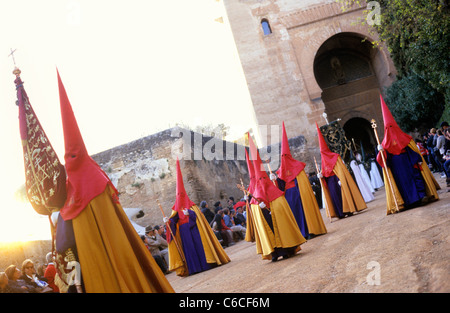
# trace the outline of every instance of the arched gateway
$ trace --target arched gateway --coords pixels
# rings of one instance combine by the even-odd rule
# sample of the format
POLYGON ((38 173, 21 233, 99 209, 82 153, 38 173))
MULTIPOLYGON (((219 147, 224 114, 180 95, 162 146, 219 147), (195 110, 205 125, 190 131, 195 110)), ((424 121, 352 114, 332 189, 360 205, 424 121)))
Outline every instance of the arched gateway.
POLYGON ((340 33, 331 37, 322 44, 318 50, 314 62, 314 75, 318 84, 322 91, 321 98, 324 104, 326 113, 330 121, 340 119, 340 123, 343 127, 348 140, 352 141, 353 150, 361 150, 361 144, 365 153, 372 153, 376 145, 375 137, 369 121, 373 118, 379 121, 382 117, 379 101, 379 97, 381 92, 379 80, 377 76, 377 59, 380 52, 368 41, 361 35, 354 33, 340 33))

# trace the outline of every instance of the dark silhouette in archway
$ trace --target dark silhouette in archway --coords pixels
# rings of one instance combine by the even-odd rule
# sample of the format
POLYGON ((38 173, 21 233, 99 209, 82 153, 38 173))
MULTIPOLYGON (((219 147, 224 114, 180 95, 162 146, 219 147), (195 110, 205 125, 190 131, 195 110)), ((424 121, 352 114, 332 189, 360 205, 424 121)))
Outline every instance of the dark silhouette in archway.
POLYGON ((371 123, 364 118, 356 117, 350 119, 344 124, 343 128, 345 132, 346 138, 352 142, 352 149, 353 153, 359 152, 360 153, 364 152, 366 161, 370 156, 375 154, 376 145, 376 141, 371 123), (356 151, 354 150, 356 145, 356 151))

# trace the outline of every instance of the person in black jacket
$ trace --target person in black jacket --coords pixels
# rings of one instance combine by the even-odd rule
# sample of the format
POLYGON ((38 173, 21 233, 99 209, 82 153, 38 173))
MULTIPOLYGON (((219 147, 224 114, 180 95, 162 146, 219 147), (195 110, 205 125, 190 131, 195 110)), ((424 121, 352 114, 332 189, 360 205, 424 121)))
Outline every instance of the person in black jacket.
POLYGON ((22 279, 21 280, 22 273, 20 269, 15 266, 17 265, 10 265, 5 269, 5 273, 8 279, 8 284, 9 288, 11 288, 14 293, 39 293, 41 288, 38 288, 31 285, 27 283, 22 279))
MULTIPOLYGON (((21 277, 26 283, 35 287, 44 289, 44 288, 48 287, 47 278, 44 277, 37 274, 33 261, 29 259, 26 259, 22 264, 22 273, 23 273, 21 277)), ((43 290, 40 292, 44 292, 43 290)))
POLYGON ((200 206, 201 207, 200 209, 203 214, 210 225, 214 218, 215 214, 210 210, 206 201, 201 201, 200 206))

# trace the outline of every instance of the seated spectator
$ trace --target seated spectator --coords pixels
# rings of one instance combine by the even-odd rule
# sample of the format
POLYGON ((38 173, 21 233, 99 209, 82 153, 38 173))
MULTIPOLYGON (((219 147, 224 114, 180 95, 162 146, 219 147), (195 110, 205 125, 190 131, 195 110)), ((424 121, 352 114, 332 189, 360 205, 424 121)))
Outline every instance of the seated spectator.
POLYGON ((22 279, 29 284, 37 288, 40 288, 40 292, 53 292, 53 291, 48 285, 47 279, 44 277, 37 274, 33 261, 29 259, 26 259, 22 264, 22 274, 21 279, 22 279))
POLYGON ((168 267, 169 263, 168 245, 167 241, 158 234, 159 226, 155 226, 152 230, 149 231, 146 235, 148 239, 147 243, 152 254, 153 255, 158 255, 162 257, 168 267))
POLYGON ((16 293, 40 293, 39 288, 37 288, 27 283, 22 279, 21 278, 22 274, 21 270, 14 265, 9 265, 5 270, 5 274, 6 274, 9 281, 8 282, 9 287, 16 293))
POLYGON ((166 264, 160 254, 154 254, 153 255, 152 250, 149 245, 148 238, 147 236, 142 235, 141 238, 147 248, 152 255, 158 265, 163 273, 165 274, 169 273, 168 272, 166 264))
POLYGON ((230 196, 228 200, 227 201, 227 208, 230 210, 232 210, 235 204, 236 204, 234 198, 235 197, 230 196))
POLYGON ((227 227, 224 222, 223 217, 224 215, 223 210, 219 210, 217 214, 216 214, 212 223, 212 226, 213 230, 219 232, 222 239, 223 240, 222 245, 226 247, 234 245, 235 243, 233 240, 233 234, 232 230, 227 227))
POLYGON ((14 292, 9 285, 9 280, 5 272, 0 272, 0 293, 12 293, 14 292))
POLYGON ((47 280, 49 287, 55 292, 59 292, 59 289, 54 282, 56 274, 56 269, 53 262, 53 256, 52 252, 49 252, 46 256, 47 266, 44 273, 44 276, 47 280))
POLYGON ((38 276, 44 277, 45 270, 47 267, 47 263, 43 263, 45 264, 41 264, 37 266, 36 267, 36 272, 38 276))
POLYGON ((223 214, 224 212, 223 218, 224 222, 227 227, 232 230, 234 236, 235 234, 237 239, 245 239, 246 228, 241 225, 236 225, 235 221, 234 220, 235 212, 233 209, 230 214, 230 212, 228 208, 227 208, 223 210, 223 214))
POLYGON ((201 211, 205 217, 208 223, 211 224, 211 223, 214 218, 214 216, 215 214, 210 210, 206 201, 201 201, 200 205, 201 209, 201 211))
POLYGON ((225 243, 222 237, 220 232, 218 230, 215 223, 214 218, 213 220, 210 224, 211 228, 212 229, 214 234, 219 242, 222 246, 223 248, 225 245, 225 243))
POLYGON ((226 208, 222 210, 223 214, 222 217, 226 226, 229 227, 231 226, 231 222, 230 211, 228 208, 226 208))
POLYGON ((223 209, 222 205, 220 201, 217 201, 214 205, 215 208, 214 211, 217 215, 218 211, 223 209))
POLYGON ((443 157, 444 162, 443 164, 444 170, 446 174, 447 178, 446 179, 447 187, 450 187, 450 150, 447 150, 446 154, 443 157))
POLYGON ((243 206, 241 206, 237 207, 236 211, 236 215, 234 218, 235 224, 238 225, 242 225, 240 226, 246 227, 246 217, 244 214, 244 209, 245 205, 243 206))
POLYGON ((428 158, 428 153, 429 155, 428 151, 423 144, 422 140, 418 139, 414 140, 416 141, 416 145, 418 146, 420 152, 426 161, 428 158))
POLYGON ((162 226, 156 225, 154 228, 157 234, 163 238, 165 240, 167 240, 166 235, 166 230, 165 225, 160 225, 162 226))
POLYGON ((249 201, 248 198, 246 202, 246 198, 242 198, 238 203, 242 203, 243 204, 238 207, 237 205, 236 210, 240 207, 242 208, 242 214, 244 217, 246 222, 247 220, 247 202, 250 203, 250 199, 249 201))

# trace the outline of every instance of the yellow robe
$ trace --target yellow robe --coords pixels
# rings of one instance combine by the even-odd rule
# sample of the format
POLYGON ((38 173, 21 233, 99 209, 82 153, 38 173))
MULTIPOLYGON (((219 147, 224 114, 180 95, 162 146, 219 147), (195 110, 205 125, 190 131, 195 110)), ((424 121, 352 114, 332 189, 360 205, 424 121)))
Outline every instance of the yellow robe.
POLYGON ((297 184, 299 189, 300 195, 302 202, 303 209, 309 233, 312 234, 318 235, 327 233, 327 230, 323 221, 322 216, 320 212, 318 204, 313 191, 309 180, 304 170, 303 170, 296 176, 297 184))
POLYGON ((245 241, 250 242, 255 242, 255 231, 256 233, 253 215, 254 214, 252 209, 250 205, 247 200, 246 204, 247 206, 246 225, 246 232, 245 241))
POLYGON ((197 217, 197 226, 198 226, 202 242, 205 252, 207 263, 216 263, 217 265, 221 265, 230 262, 230 258, 226 253, 214 233, 211 227, 203 214, 196 205, 195 205, 190 208, 196 213, 197 217))
POLYGON ((263 259, 271 259, 271 253, 275 251, 275 248, 288 248, 297 247, 296 252, 301 250, 300 245, 307 241, 302 235, 290 208, 284 196, 282 196, 269 203, 270 207, 273 227, 274 231, 273 232, 265 219, 261 208, 255 204, 251 204, 251 206, 255 227, 255 238, 257 254, 261 254, 263 259))
MULTIPOLYGON (((398 189, 391 171, 389 167, 386 169, 383 165, 383 175, 385 184, 386 200, 387 204, 386 209, 387 215, 391 214, 396 213, 404 209, 404 202, 402 197, 398 189)), ((426 194, 430 200, 438 200, 439 197, 436 190, 440 190, 440 186, 434 177, 429 169, 414 140, 411 140, 408 146, 410 148, 421 156, 422 160, 422 169, 421 174, 424 180, 425 184, 426 194)))
POLYGON ((132 225, 120 204, 112 200, 113 190, 108 184, 104 192, 90 201, 86 207, 72 222, 85 290, 89 293, 137 293, 152 292, 156 293, 175 292, 171 286, 132 225))
MULTIPOLYGON (((196 222, 200 235, 207 263, 221 265, 228 263, 231 260, 224 250, 204 216, 195 204, 190 209, 194 211, 197 217, 196 222)), ((176 272, 178 276, 188 276, 188 272, 187 265, 184 260, 184 256, 182 248, 182 244, 179 230, 177 224, 177 231, 175 236, 176 240, 172 240, 169 244, 168 250, 169 252, 169 270, 176 272)), ((173 210, 171 217, 178 213, 173 210)))
MULTIPOLYGON (((360 211, 368 207, 367 206, 354 180, 350 173, 349 173, 340 156, 339 156, 333 169, 333 173, 338 177, 341 183, 342 206, 344 213, 352 213, 360 211)), ((328 217, 337 217, 334 207, 331 200, 331 197, 324 181, 322 181, 322 190, 324 194, 325 202, 326 209, 328 217)))

